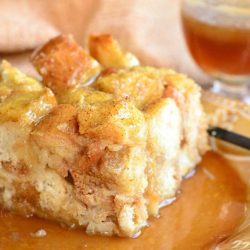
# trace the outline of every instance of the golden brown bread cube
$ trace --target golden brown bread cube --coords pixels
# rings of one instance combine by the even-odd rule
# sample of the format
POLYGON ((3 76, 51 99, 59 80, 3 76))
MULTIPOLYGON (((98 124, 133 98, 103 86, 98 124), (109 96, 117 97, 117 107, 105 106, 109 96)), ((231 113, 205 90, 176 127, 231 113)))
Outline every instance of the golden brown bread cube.
POLYGON ((0 66, 0 122, 18 122, 22 124, 22 125, 29 124, 36 121, 40 118, 48 113, 57 103, 56 99, 54 95, 50 89, 44 87, 37 81, 27 76, 13 67, 7 62, 4 60, 0 66))
POLYGON ((142 113, 132 104, 126 101, 115 100, 111 100, 87 107, 79 111, 78 119, 79 123, 79 133, 91 138, 95 138, 99 140, 104 140, 111 141, 115 144, 134 145, 144 145, 146 136, 146 126, 144 117, 142 113))
POLYGON ((148 208, 149 214, 157 215, 162 204, 167 200, 174 197, 181 181, 182 176, 177 161, 181 148, 182 133, 181 126, 182 121, 180 112, 175 102, 170 98, 163 98, 154 104, 150 105, 145 112, 145 115, 148 129, 147 148, 148 158, 149 156, 147 167, 148 185, 146 191, 146 196, 148 199, 148 208))
POLYGON ((169 97, 174 99, 179 107, 182 117, 182 132, 183 136, 181 150, 180 154, 178 158, 178 164, 181 170, 181 174, 185 175, 194 168, 195 164, 201 160, 201 156, 208 150, 207 133, 206 135, 207 122, 205 114, 203 111, 200 99, 201 99, 201 91, 200 87, 191 80, 184 75, 180 74, 173 74, 168 76, 168 85, 165 91, 164 96, 169 97))
POLYGON ((205 118, 200 102, 200 88, 190 79, 169 69, 157 69, 150 67, 135 66, 134 62, 110 35, 90 37, 90 52, 100 63, 91 58, 70 36, 60 36, 50 41, 34 55, 33 62, 41 75, 43 84, 21 73, 5 62, 0 67, 0 203, 3 207, 25 215, 34 214, 43 218, 48 218, 70 226, 77 226, 85 228, 87 233, 107 235, 132 236, 138 233, 147 223, 148 216, 157 216, 161 207, 167 204, 169 199, 173 200, 184 175, 194 168, 206 149, 205 118))
POLYGON ((73 86, 85 84, 100 73, 100 66, 97 61, 96 61, 76 43, 71 35, 63 35, 55 38, 51 40, 47 43, 41 48, 33 54, 32 59, 32 63, 36 68, 43 78, 43 83, 50 88, 56 93, 73 86))
POLYGON ((115 67, 113 68, 118 68, 138 66, 139 62, 137 58, 132 54, 128 52, 126 52, 122 49, 117 41, 109 34, 105 34, 97 36, 92 35, 89 37, 88 48, 89 46, 90 55, 94 57, 100 64, 106 68, 115 67))
POLYGON ((139 66, 126 69, 119 69, 113 73, 107 74, 98 78, 94 84, 94 87, 99 90, 119 96, 131 99, 139 109, 143 109, 144 107, 153 103, 157 100, 161 99, 165 87, 167 83, 165 75, 172 72, 171 70, 155 69, 151 67, 145 67, 139 66))
POLYGON ((38 156, 41 162, 56 170, 64 177, 68 176, 68 171, 71 165, 73 165, 76 157, 80 154, 82 145, 81 140, 78 135, 77 111, 75 107, 71 105, 67 104, 61 104, 56 107, 51 111, 49 115, 44 117, 31 132, 30 139, 34 147, 38 148, 41 152, 38 156))

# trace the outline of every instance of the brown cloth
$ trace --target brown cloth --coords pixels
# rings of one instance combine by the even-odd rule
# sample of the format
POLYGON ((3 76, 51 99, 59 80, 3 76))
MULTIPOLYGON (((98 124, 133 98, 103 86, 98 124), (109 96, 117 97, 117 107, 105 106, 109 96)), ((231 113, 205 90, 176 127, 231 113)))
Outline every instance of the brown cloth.
POLYGON ((2 0, 0 3, 0 8, 1 12, 0 19, 0 52, 4 52, 4 53, 21 51, 31 49, 33 49, 59 33, 57 29, 50 23, 46 19, 42 19, 39 15, 32 11, 32 6, 28 5, 25 1, 2 0))
MULTIPOLYGON (((207 78, 203 75, 190 56, 184 41, 181 28, 180 15, 180 1, 176 0, 86 0, 45 0, 41 1, 33 0, 1 0, 0 5, 1 12, 0 19, 0 52, 20 52, 30 49, 34 49, 50 38, 60 33, 72 33, 79 42, 84 46, 89 33, 109 33, 113 34, 125 48, 131 51, 137 55, 143 64, 170 67, 187 74, 200 82, 206 82, 207 78)), ((6 58, 12 61, 23 70, 30 73, 30 67, 27 63, 27 53, 23 56, 17 55, 12 56, 2 55, 1 59, 6 58)))

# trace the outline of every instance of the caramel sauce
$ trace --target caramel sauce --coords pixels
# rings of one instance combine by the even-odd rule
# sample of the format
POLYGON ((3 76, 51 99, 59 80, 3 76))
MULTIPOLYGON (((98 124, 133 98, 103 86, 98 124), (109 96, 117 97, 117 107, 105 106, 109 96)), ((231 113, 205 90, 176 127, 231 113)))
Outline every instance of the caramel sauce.
POLYGON ((244 218, 246 197, 246 188, 238 175, 226 160, 214 153, 210 152, 205 155, 202 162, 198 167, 195 175, 191 178, 184 180, 179 194, 176 201, 170 205, 161 209, 160 218, 154 218, 150 219, 150 226, 144 229, 139 237, 135 239, 113 237, 87 236, 82 229, 69 230, 55 223, 37 218, 25 218, 6 212, 2 212, 0 218, 0 250, 29 250, 33 249, 40 250, 65 249, 69 250, 92 249, 107 249, 111 250, 116 249, 162 249, 166 250, 170 249, 183 250, 190 249, 194 250, 199 249, 207 249, 226 238, 231 234, 244 218), (34 237, 34 233, 40 229, 44 229, 48 234, 40 238, 34 237))
MULTIPOLYGON (((210 21, 202 21, 184 12, 182 18, 184 31, 189 49, 197 64, 207 72, 211 74, 219 72, 221 73, 235 75, 250 75, 250 27, 238 26, 234 26, 233 24, 227 25, 223 23, 218 23, 210 21)), ((244 22, 250 22, 250 10, 248 16, 248 20, 244 22)), ((204 9, 204 13, 209 10, 204 9)), ((213 15, 216 15, 215 10, 213 15)))

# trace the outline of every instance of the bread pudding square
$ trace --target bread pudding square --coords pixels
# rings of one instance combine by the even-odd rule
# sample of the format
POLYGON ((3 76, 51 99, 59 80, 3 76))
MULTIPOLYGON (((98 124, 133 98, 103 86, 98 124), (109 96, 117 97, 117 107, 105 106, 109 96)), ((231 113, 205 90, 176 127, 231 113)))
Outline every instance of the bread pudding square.
POLYGON ((207 149, 206 120, 200 101, 200 87, 187 77, 170 69, 159 69, 140 65, 135 56, 121 48, 118 42, 109 35, 91 36, 89 40, 89 53, 74 41, 72 36, 62 35, 53 39, 35 52, 32 57, 32 62, 42 78, 41 82, 22 73, 6 62, 1 62, 0 71, 0 204, 4 208, 23 215, 34 215, 56 221, 72 227, 83 227, 88 234, 116 235, 126 237, 131 237, 139 232, 147 223, 149 216, 157 216, 161 207, 165 205, 168 199, 174 199, 183 176, 193 169, 207 149))

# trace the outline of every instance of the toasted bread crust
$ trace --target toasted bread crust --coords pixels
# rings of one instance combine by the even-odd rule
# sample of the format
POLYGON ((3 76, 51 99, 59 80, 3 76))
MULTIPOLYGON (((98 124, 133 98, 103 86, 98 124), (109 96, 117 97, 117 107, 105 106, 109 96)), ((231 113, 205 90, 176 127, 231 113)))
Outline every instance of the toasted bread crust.
POLYGON ((41 48, 33 54, 32 58, 32 62, 36 68, 43 78, 43 83, 50 88, 56 93, 58 93, 68 88, 86 83, 100 72, 100 65, 86 52, 75 42, 72 36, 68 35, 63 35, 55 38, 51 40, 41 48))
POLYGON ((109 34, 104 34, 96 36, 92 35, 89 38, 88 45, 90 53, 90 55, 94 57, 100 64, 106 68, 110 68, 111 67, 116 68, 120 68, 138 66, 139 64, 139 60, 132 54, 128 52, 126 52, 122 49, 117 41, 109 34))

